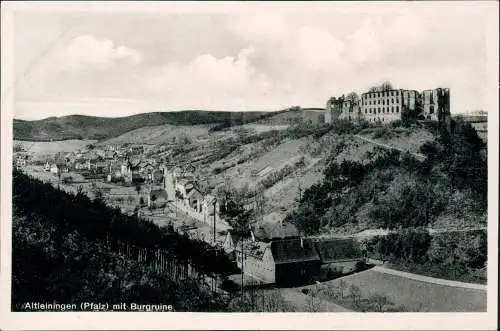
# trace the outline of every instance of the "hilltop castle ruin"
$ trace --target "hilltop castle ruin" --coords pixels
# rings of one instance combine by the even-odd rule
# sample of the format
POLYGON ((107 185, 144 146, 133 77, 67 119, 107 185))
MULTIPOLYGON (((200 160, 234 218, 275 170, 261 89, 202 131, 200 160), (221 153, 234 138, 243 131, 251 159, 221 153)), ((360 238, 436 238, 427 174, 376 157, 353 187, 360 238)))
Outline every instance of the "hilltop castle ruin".
POLYGON ((438 88, 419 92, 415 90, 392 89, 364 92, 359 99, 350 97, 350 98, 343 96, 330 98, 327 102, 325 112, 325 123, 332 123, 338 120, 346 120, 355 121, 364 120, 374 123, 390 123, 397 120, 401 120, 405 112, 421 120, 433 120, 440 121, 450 115, 450 92, 448 88, 438 88))

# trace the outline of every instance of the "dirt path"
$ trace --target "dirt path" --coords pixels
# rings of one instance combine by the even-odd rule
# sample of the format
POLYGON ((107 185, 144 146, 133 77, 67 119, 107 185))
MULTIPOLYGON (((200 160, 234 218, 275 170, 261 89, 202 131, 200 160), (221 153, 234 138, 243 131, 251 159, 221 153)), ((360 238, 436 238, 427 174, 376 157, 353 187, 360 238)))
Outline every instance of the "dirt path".
POLYGON ((460 282, 420 275, 391 269, 380 266, 376 266, 370 270, 383 273, 390 274, 410 279, 419 281, 441 285, 448 286, 464 288, 479 290, 484 290, 486 292, 487 286, 482 284, 468 283, 460 282))
MULTIPOLYGON (((371 139, 358 135, 354 135, 354 137, 356 137, 369 143, 377 145, 384 148, 395 150, 399 151, 403 153, 405 153, 408 151, 398 148, 385 144, 381 143, 371 139)), ((425 155, 418 153, 409 153, 422 161, 426 159, 425 155)))
MULTIPOLYGON (((284 288, 279 290, 286 301, 290 303, 297 309, 301 312, 307 312, 309 311, 307 302, 308 296, 302 293, 298 289, 290 288, 284 288)), ((320 307, 319 312, 352 312, 352 311, 339 305, 333 303, 328 301, 322 300, 315 298, 321 304, 317 305, 320 307)))

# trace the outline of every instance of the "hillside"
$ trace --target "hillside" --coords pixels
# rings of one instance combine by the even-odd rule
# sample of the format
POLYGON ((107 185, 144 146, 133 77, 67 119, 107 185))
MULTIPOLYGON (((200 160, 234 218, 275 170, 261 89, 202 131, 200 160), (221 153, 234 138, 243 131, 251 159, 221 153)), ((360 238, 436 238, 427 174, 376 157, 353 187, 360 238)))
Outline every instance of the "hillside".
POLYGON ((290 220, 307 233, 314 233, 347 231, 351 233, 369 228, 430 227, 441 228, 467 226, 484 226, 486 221, 487 185, 487 164, 485 146, 469 123, 456 123, 451 135, 445 134, 435 137, 425 128, 379 128, 372 132, 366 129, 355 135, 365 139, 353 139, 347 135, 331 143, 332 152, 321 181, 314 187, 304 192, 299 208, 290 215, 290 220), (309 215, 306 219, 304 213, 309 215))
POLYGON ((82 193, 69 194, 14 170, 13 177, 13 286, 12 305, 14 311, 24 311, 24 304, 30 300, 41 302, 77 303, 71 310, 83 310, 79 302, 104 302, 109 304, 108 310, 112 310, 112 304, 123 302, 132 302, 148 304, 171 304, 176 311, 225 311, 227 303, 200 282, 200 278, 209 273, 227 274, 233 272, 235 266, 224 256, 215 252, 204 242, 192 241, 168 228, 161 229, 151 223, 143 221, 133 216, 128 216, 108 207, 97 199, 92 201, 82 193), (47 208, 50 201, 58 201, 55 208, 47 208))
POLYGON ((475 129, 483 141, 487 141, 488 131, 488 117, 486 112, 478 111, 479 112, 475 112, 468 114, 464 114, 456 115, 455 118, 461 119, 467 122, 471 123, 471 124, 475 129))
POLYGON ((184 125, 219 124, 223 123, 227 126, 237 125, 258 120, 274 114, 267 112, 235 112, 223 111, 219 112, 209 111, 181 111, 177 112, 157 112, 147 113, 117 118, 97 117, 78 115, 73 115, 61 117, 52 117, 34 121, 14 120, 14 140, 41 141, 79 139, 102 140, 118 136, 130 131, 147 126, 155 126, 168 124, 173 125, 184 125))

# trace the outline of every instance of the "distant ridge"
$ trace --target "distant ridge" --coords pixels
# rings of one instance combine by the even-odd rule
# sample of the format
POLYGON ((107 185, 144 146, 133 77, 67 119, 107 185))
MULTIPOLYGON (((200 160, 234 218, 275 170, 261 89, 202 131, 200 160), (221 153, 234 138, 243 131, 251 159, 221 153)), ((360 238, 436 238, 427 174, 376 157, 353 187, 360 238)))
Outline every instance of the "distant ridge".
POLYGON ((187 110, 172 112, 153 112, 115 118, 80 115, 72 115, 60 117, 51 117, 40 120, 30 121, 14 119, 13 124, 14 140, 41 141, 79 139, 103 140, 115 137, 132 130, 147 126, 154 126, 167 124, 176 125, 193 125, 210 124, 217 125, 223 123, 228 126, 252 122, 273 116, 280 112, 248 111, 242 112, 220 111, 187 110))

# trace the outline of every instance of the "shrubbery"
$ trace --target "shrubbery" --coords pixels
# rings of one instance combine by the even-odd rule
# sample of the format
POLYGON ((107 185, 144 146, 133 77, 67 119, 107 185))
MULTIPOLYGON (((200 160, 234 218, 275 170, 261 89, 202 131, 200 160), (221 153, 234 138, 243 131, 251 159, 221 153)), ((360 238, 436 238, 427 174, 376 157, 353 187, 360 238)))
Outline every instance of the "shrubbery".
POLYGON ((407 229, 384 236, 375 237, 371 239, 363 241, 361 245, 367 257, 392 263, 398 268, 411 272, 442 278, 471 282, 486 283, 486 273, 479 272, 486 266, 487 258, 487 239, 485 231, 439 233, 431 236, 426 230, 413 230, 407 229))
MULTIPOLYGON (((435 222, 444 210, 449 207, 449 202, 455 192, 470 192, 465 195, 474 201, 475 216, 486 212, 487 196, 487 161, 481 153, 485 146, 473 128, 468 124, 456 122, 451 133, 443 131, 436 140, 422 145, 421 152, 427 157, 422 163, 408 153, 402 153, 377 147, 367 155, 369 162, 342 161, 339 165, 333 157, 324 171, 324 181, 314 185, 304 192, 299 207, 288 216, 288 220, 294 222, 298 228, 306 233, 317 233, 324 227, 335 227, 357 222, 356 214, 360 206, 368 204, 368 214, 373 226, 387 228, 414 227, 427 226, 435 222)), ((344 150, 345 143, 341 142, 335 146, 334 156, 344 150)), ((380 132, 386 132, 387 128, 383 128, 380 132)))

